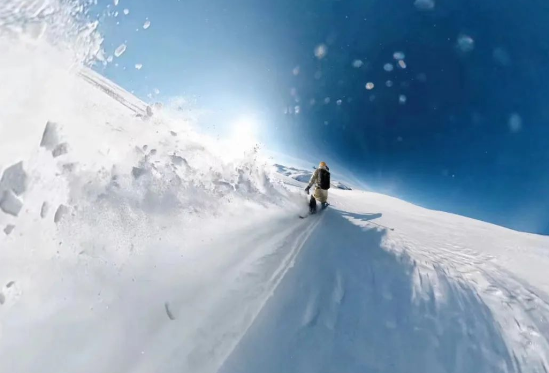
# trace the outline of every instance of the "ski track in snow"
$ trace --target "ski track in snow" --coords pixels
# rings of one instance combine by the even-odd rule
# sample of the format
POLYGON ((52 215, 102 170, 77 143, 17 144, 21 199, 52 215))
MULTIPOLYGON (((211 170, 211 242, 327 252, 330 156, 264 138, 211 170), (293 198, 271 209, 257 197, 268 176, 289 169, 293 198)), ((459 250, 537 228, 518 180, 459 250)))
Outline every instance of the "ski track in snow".
MULTIPOLYGON (((456 243, 460 240, 420 241, 410 238, 416 235, 411 228, 390 232, 368 223, 373 219, 383 224, 382 214, 359 214, 338 210, 338 206, 349 202, 344 193, 336 192, 337 196, 325 219, 306 244, 295 266, 265 307, 248 333, 223 366, 221 372, 296 372, 377 371, 408 372, 412 365, 417 372, 547 372, 549 304, 545 295, 497 264, 494 256, 456 243), (384 252, 392 258, 393 265, 376 258, 384 252), (352 232, 341 221, 362 228, 361 232, 352 232), (356 277, 363 279, 353 290, 350 284, 357 281, 356 277), (372 253, 358 252, 353 243, 372 253), (363 264, 357 268, 355 260, 363 264)), ((382 211, 384 206, 378 205, 369 211, 382 211)))

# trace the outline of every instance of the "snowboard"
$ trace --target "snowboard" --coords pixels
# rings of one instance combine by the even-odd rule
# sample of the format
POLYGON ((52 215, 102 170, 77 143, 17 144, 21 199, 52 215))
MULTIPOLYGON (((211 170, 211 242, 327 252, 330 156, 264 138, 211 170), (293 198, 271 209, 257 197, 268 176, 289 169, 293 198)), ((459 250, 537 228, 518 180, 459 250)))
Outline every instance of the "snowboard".
POLYGON ((303 215, 299 215, 299 216, 300 219, 304 219, 312 215, 317 215, 321 213, 324 210, 331 204, 327 203, 325 203, 327 204, 319 208, 316 209, 318 210, 314 213, 308 212, 308 213, 303 215))

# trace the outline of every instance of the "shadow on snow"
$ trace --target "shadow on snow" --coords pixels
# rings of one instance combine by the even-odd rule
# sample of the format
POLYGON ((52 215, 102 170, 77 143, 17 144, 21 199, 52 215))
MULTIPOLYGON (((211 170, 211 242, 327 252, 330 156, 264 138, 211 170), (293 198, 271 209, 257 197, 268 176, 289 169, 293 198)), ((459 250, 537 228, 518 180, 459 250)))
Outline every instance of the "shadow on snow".
POLYGON ((503 340, 500 329, 489 310, 471 287, 447 278, 442 269, 430 268, 424 275, 408 256, 387 251, 383 246, 385 231, 359 225, 378 217, 382 214, 344 214, 336 210, 327 210, 322 222, 303 247, 294 267, 286 276, 244 337, 220 370, 224 373, 337 372, 420 372, 425 373, 455 372, 480 373, 517 371, 503 340))

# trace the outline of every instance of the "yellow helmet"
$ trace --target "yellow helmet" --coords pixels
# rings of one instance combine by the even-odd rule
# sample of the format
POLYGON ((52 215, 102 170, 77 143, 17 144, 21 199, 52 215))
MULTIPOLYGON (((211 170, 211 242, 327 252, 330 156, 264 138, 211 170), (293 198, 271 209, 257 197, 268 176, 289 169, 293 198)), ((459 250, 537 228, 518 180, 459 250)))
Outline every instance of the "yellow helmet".
POLYGON ((327 167, 327 166, 326 162, 323 162, 323 161, 319 163, 319 167, 327 167))

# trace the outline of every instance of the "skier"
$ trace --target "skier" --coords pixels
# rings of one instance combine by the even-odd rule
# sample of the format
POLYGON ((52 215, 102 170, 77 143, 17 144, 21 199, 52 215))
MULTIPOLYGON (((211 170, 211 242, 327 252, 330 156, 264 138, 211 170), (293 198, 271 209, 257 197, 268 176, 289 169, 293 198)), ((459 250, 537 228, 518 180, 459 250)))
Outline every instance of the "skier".
POLYGON ((313 194, 310 199, 309 206, 309 210, 311 214, 316 213, 317 206, 316 199, 321 203, 323 209, 327 207, 328 190, 330 187, 330 174, 328 166, 325 162, 320 162, 319 166, 314 172, 305 190, 309 195, 310 188, 315 184, 315 189, 313 194))

